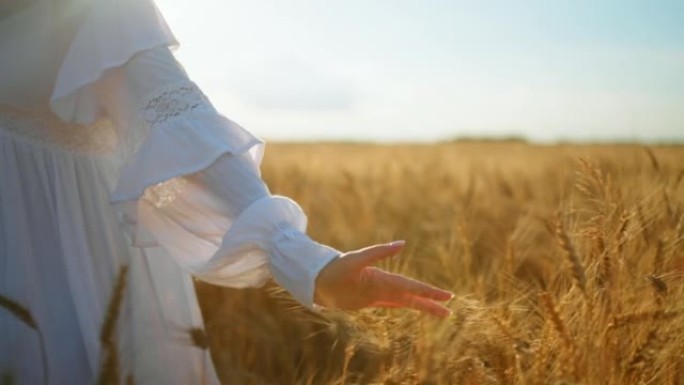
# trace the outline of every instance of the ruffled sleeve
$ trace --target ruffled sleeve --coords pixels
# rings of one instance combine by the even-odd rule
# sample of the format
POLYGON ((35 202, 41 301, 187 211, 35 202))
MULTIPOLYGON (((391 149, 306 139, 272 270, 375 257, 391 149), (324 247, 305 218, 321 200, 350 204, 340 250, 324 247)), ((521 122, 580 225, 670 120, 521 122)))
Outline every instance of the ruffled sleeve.
POLYGON ((78 30, 60 70, 51 100, 51 108, 62 119, 73 122, 88 123, 105 116, 111 119, 118 131, 119 149, 116 159, 111 198, 123 230, 136 247, 163 247, 170 256, 196 277, 216 284, 235 287, 260 286, 271 276, 305 306, 312 307, 315 279, 321 269, 339 254, 337 250, 317 243, 306 235, 307 218, 299 206, 289 198, 271 195, 260 177, 259 168, 263 152, 263 142, 218 112, 177 62, 168 48, 176 43, 159 12, 151 2, 143 0, 97 0, 78 30))
POLYGON ((176 46, 177 42, 155 4, 148 0, 92 0, 86 13, 78 27, 59 70, 50 101, 50 108, 64 120, 85 124, 93 122, 103 114, 103 107, 96 96, 94 86, 106 71, 124 64, 137 53, 159 46, 176 46))
POLYGON ((305 306, 313 307, 315 277, 323 267, 339 255, 339 251, 316 242, 306 235, 307 218, 299 206, 289 198, 271 195, 260 177, 259 168, 263 152, 263 142, 237 124, 220 114, 196 85, 190 81, 166 47, 158 47, 137 54, 122 66, 109 70, 98 81, 96 88, 99 101, 119 129, 126 155, 111 199, 120 215, 122 225, 134 244, 140 247, 162 246, 179 263, 198 278, 215 284, 236 287, 260 286, 271 276, 305 306))

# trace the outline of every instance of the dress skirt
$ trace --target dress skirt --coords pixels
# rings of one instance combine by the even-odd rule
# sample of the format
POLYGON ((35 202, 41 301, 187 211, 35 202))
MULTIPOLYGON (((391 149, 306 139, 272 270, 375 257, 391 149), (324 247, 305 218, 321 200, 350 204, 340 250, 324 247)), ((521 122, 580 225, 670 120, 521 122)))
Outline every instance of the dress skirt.
POLYGON ((123 266, 128 268, 126 284, 115 324, 118 375, 122 384, 129 379, 135 384, 218 384, 207 347, 194 345, 189 332, 204 329, 191 277, 158 247, 138 248, 132 247, 121 230, 117 216, 110 203, 110 190, 115 181, 116 135, 104 124, 88 130, 77 129, 45 114, 0 107, 0 295, 3 299, 0 318, 0 378, 10 378, 13 384, 91 384, 96 382, 103 370, 104 357, 101 331, 118 276, 123 266), (27 310, 34 325, 22 318, 17 306, 27 310))

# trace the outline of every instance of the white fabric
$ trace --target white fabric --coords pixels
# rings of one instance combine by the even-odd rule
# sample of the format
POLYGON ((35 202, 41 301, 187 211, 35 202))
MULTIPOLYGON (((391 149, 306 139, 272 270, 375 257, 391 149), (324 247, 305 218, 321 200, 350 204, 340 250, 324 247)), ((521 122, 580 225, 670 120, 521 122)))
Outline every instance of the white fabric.
MULTIPOLYGON (((251 134, 217 112, 173 58, 167 47, 176 43, 154 5, 146 0, 71 0, 60 2, 40 0, 19 13, 0 19, 0 239, 0 293, 26 306, 33 314, 44 336, 50 384, 93 383, 100 368, 99 330, 119 266, 130 265, 131 271, 118 329, 122 375, 131 374, 136 384, 218 383, 208 353, 190 345, 186 330, 203 327, 189 273, 216 284, 240 287, 261 285, 270 275, 306 306, 312 307, 315 275, 340 252, 312 241, 306 234, 306 216, 293 200, 271 195, 258 174, 264 144, 251 134), (60 122, 47 108, 69 123, 60 122)), ((43 383, 42 360, 36 334, 6 312, 0 311, 0 374, 9 372, 19 384, 43 383)))
POLYGON ((61 66, 50 101, 53 111, 65 120, 83 123, 93 123, 100 115, 102 110, 92 87, 106 71, 124 64, 137 53, 154 47, 176 45, 176 41, 157 8, 151 2, 138 0, 98 0, 80 26, 73 40, 61 66))
POLYGON ((183 266, 199 278, 221 285, 236 287, 259 286, 271 275, 299 301, 306 306, 313 307, 313 293, 315 278, 320 270, 340 253, 336 250, 316 243, 305 235, 306 217, 297 204, 286 198, 270 196, 258 175, 258 169, 262 156, 262 142, 238 125, 220 115, 196 86, 191 82, 166 47, 158 47, 137 54, 124 65, 108 72, 96 86, 105 109, 119 127, 128 127, 126 146, 132 154, 123 169, 111 199, 119 205, 128 231, 137 245, 161 245, 183 266), (233 184, 245 185, 244 190, 230 189, 233 184), (247 197, 241 195, 242 191, 250 192, 247 197), (199 172, 205 175, 189 177, 199 172))
POLYGON ((56 77, 75 31, 90 7, 88 0, 66 0, 58 2, 54 1, 37 0, 16 14, 6 15, 0 20, 0 104, 19 106, 43 106, 47 104, 52 93, 56 77), (25 83, 27 78, 32 80, 30 84, 25 83))
MULTIPOLYGON (((101 348, 99 335, 104 315, 119 268, 128 264, 130 271, 122 308, 117 323, 117 340, 122 376, 132 375, 136 384, 177 384, 200 383, 201 377, 211 384, 218 384, 208 352, 192 347, 186 332, 191 328, 204 328, 190 277, 159 248, 134 249, 127 245, 108 199, 107 185, 111 176, 106 173, 109 154, 96 155, 106 137, 95 136, 79 144, 80 151, 73 151, 59 142, 51 145, 25 134, 36 124, 35 131, 45 131, 43 119, 4 114, 0 111, 0 294, 16 301, 30 311, 44 337, 49 383, 43 379, 41 346, 37 333, 0 308, 0 374, 10 374, 16 384, 71 384, 94 383, 100 370, 101 348), (22 129, 6 130, 9 122, 22 129)), ((54 123, 49 128, 61 132, 62 125, 54 123)))

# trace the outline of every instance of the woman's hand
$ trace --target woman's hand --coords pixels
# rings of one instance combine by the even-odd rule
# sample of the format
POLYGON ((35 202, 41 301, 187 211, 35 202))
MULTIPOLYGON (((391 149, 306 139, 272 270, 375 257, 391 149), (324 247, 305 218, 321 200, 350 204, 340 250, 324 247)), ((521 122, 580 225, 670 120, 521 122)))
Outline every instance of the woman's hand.
POLYGON ((314 297, 314 301, 321 306, 349 310, 353 310, 368 307, 406 307, 416 309, 440 317, 445 317, 451 314, 450 310, 435 301, 445 301, 452 298, 453 294, 418 281, 399 275, 390 273, 378 268, 368 266, 382 259, 390 257, 401 251, 404 245, 403 240, 386 244, 373 246, 343 254, 324 267, 317 276, 314 297))

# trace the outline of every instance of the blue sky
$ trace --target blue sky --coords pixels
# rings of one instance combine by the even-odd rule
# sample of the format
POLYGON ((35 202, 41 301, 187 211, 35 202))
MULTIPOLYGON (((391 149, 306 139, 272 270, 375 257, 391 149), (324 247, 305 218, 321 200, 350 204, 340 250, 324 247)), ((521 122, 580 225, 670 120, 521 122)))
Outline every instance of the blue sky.
POLYGON ((287 0, 212 1, 162 0, 156 1, 182 45, 175 55, 224 114, 265 139, 290 140, 330 140, 429 141, 464 136, 522 136, 538 141, 573 140, 625 140, 654 141, 684 138, 684 1, 562 1, 353 0, 341 1, 287 0))

